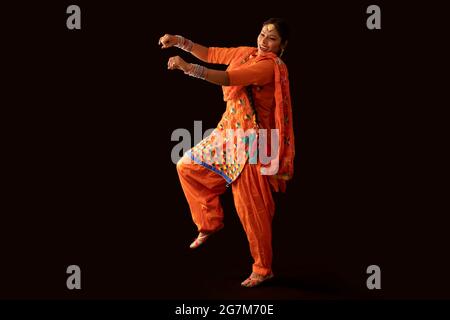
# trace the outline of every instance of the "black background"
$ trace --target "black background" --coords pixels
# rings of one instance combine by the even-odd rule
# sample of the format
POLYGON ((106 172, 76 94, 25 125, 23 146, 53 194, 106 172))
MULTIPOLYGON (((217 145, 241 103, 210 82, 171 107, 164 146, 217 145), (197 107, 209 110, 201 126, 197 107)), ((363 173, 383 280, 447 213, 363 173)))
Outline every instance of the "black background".
POLYGON ((230 2, 62 1, 2 5, 3 63, 2 99, 3 167, 0 298, 63 299, 301 299, 358 298, 407 299, 450 298, 448 211, 443 201, 448 192, 443 155, 445 151, 445 118, 440 113, 449 105, 442 95, 448 87, 443 63, 446 29, 444 9, 431 2, 314 1, 284 2, 230 2), (223 198, 226 227, 197 252, 187 247, 196 234, 170 154, 177 142, 170 141, 172 132, 179 127, 193 132, 194 120, 202 120, 204 130, 215 126, 225 108, 220 87, 166 69, 168 57, 179 54, 192 63, 196 59, 176 49, 161 51, 156 42, 165 33, 180 34, 206 46, 254 45, 262 24, 268 17, 285 17, 292 27, 292 35, 285 58, 290 74, 296 137, 295 179, 289 184, 287 194, 275 194, 277 209, 273 225, 274 272, 277 277, 271 285, 250 290, 238 286, 252 270, 247 241, 237 216, 230 191, 223 198), (82 291, 66 289, 66 268, 73 263, 82 269, 82 291), (66 29, 66 7, 72 3, 81 6, 82 30, 66 29), (378 3, 382 12, 382 30, 366 29, 366 7, 378 3), (366 289, 366 268, 373 263, 381 267, 381 290, 366 289))

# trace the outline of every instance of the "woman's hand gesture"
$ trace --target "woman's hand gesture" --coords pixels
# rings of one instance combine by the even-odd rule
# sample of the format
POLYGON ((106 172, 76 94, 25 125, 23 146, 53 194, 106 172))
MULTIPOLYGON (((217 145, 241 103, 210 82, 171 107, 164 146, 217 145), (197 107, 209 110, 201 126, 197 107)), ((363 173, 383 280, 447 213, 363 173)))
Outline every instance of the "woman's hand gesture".
POLYGON ((164 34, 159 40, 158 44, 161 45, 161 49, 164 49, 169 48, 177 44, 178 44, 178 39, 176 36, 168 34, 164 34))
POLYGON ((182 58, 178 56, 174 56, 174 57, 169 58, 168 63, 168 69, 171 70, 179 69, 185 72, 189 71, 191 65, 183 60, 182 58))

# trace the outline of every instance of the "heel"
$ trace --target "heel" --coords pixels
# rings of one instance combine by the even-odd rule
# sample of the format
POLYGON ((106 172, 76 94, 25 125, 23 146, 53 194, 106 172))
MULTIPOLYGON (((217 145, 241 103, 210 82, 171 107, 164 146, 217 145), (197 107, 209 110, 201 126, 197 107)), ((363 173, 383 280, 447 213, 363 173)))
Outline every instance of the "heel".
POLYGON ((199 234, 195 240, 191 243, 189 247, 192 249, 195 249, 202 245, 211 235, 217 232, 223 228, 223 225, 214 231, 209 233, 199 233, 199 234))

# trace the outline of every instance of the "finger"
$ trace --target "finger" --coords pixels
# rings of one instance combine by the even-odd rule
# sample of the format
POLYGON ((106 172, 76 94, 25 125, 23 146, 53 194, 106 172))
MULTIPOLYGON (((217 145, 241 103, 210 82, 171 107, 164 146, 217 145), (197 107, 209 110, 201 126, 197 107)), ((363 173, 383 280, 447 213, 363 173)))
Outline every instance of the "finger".
POLYGON ((173 70, 174 68, 174 63, 173 58, 170 58, 168 62, 168 69, 173 70))
POLYGON ((165 47, 165 48, 169 48, 171 45, 171 40, 169 36, 164 36, 163 43, 165 47))

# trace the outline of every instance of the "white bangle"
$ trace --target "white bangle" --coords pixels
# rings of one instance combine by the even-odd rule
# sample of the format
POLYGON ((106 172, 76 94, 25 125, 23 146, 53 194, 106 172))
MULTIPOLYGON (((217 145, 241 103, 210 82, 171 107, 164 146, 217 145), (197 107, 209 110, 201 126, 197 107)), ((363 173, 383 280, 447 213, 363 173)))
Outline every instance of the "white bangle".
POLYGON ((193 47, 193 43, 191 40, 187 39, 182 36, 178 35, 176 35, 178 42, 175 46, 185 51, 190 52, 191 52, 193 47))
POLYGON ((191 64, 191 66, 190 70, 185 72, 187 75, 205 80, 206 78, 207 72, 207 68, 203 66, 196 64, 191 64))

